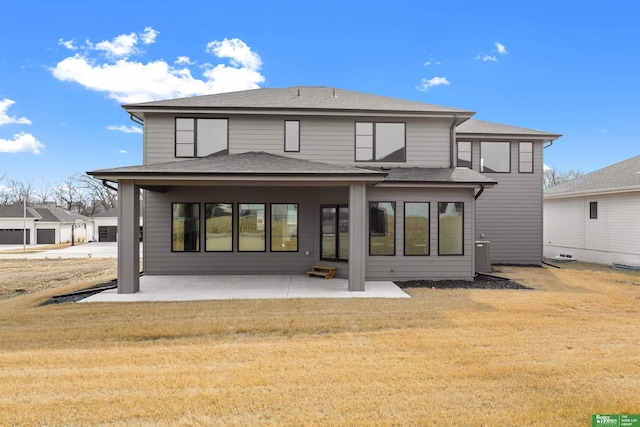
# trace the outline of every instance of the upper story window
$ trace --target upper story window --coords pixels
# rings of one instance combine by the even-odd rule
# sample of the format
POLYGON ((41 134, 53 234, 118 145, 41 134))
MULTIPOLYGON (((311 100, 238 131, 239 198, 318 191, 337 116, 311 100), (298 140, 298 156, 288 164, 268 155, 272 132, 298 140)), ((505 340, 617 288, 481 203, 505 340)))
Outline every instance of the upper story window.
POLYGON ((355 161, 406 162, 406 146, 405 123, 385 123, 363 122, 355 122, 355 161))
POLYGON ((590 202, 589 209, 589 218, 592 219, 597 219, 598 217, 598 203, 596 202, 590 202))
POLYGON ((457 149, 457 167, 466 167, 472 169, 472 148, 471 142, 467 141, 459 141, 457 149))
POLYGON ((228 152, 228 119, 176 118, 175 157, 202 157, 218 153, 224 153, 228 152))
POLYGON ((508 173, 511 171, 510 164, 510 142, 481 142, 480 149, 481 162, 480 163, 480 172, 485 172, 489 173, 493 172, 504 173, 508 173))
POLYGON ((533 173, 533 142, 519 142, 519 173, 533 173))
POLYGON ((284 152, 300 152, 300 121, 291 121, 287 120, 285 123, 285 127, 284 152))

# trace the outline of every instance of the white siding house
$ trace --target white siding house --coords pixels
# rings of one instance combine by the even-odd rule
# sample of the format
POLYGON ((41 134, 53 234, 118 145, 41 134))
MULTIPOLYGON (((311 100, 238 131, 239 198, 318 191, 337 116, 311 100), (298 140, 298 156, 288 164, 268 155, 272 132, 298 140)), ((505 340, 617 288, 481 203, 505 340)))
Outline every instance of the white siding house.
POLYGON ((547 189, 544 194, 544 255, 549 258, 567 258, 587 262, 603 264, 620 264, 630 266, 640 266, 640 155, 547 189))

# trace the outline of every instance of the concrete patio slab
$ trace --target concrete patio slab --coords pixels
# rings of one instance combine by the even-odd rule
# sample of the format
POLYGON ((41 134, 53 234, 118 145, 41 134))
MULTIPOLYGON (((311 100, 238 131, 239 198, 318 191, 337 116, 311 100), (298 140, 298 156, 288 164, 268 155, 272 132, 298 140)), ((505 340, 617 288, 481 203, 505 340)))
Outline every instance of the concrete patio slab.
POLYGON ((140 278, 140 292, 133 294, 118 294, 116 289, 101 292, 80 302, 122 302, 167 301, 221 300, 240 299, 280 299, 303 298, 409 298, 411 297, 391 281, 365 282, 365 292, 352 292, 348 290, 348 283, 346 279, 335 278, 330 280, 293 275, 256 276, 252 275, 236 276, 227 275, 213 276, 159 276, 145 275, 140 278))

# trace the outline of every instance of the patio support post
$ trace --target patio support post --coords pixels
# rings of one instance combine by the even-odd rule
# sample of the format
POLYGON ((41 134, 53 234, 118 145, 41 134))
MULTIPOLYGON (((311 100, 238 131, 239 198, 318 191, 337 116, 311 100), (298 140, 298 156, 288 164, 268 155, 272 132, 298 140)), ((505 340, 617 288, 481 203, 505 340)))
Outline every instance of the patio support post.
POLYGON ((118 187, 118 234, 117 238, 118 252, 118 275, 117 292, 120 294, 127 294, 139 292, 140 247, 139 227, 140 207, 139 187, 136 185, 134 180, 120 180, 118 187))
POLYGON ((349 196, 349 282, 348 287, 349 291, 365 291, 365 270, 366 256, 365 252, 366 230, 366 187, 364 182, 351 182, 349 196))

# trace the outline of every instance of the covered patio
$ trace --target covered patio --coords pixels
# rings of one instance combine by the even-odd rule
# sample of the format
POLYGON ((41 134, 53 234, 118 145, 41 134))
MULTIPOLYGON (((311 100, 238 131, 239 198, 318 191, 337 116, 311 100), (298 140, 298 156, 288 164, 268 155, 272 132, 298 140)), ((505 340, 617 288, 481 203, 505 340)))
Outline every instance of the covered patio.
POLYGON ((337 278, 330 279, 312 278, 301 275, 191 275, 185 276, 145 275, 140 278, 140 290, 135 293, 118 293, 117 289, 105 291, 85 299, 80 302, 125 302, 170 301, 219 300, 244 299, 283 299, 306 298, 409 298, 411 297, 391 281, 366 281, 365 291, 350 291, 348 280, 337 278))

